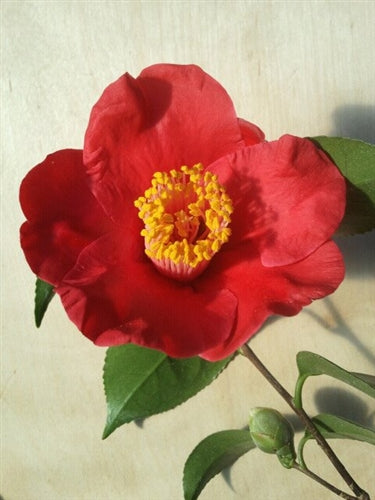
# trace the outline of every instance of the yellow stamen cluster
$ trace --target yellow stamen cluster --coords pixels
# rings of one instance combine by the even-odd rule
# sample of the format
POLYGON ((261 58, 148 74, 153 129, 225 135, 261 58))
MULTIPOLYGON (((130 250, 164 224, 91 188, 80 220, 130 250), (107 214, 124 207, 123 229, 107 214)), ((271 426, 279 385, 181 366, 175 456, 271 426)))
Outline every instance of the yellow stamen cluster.
POLYGON ((228 226, 230 222, 230 216, 233 210, 232 203, 223 186, 219 184, 217 176, 209 172, 203 172, 202 164, 197 164, 192 167, 182 166, 179 171, 172 169, 169 173, 163 172, 156 172, 153 176, 150 188, 133 203, 139 210, 139 216, 143 221, 145 226, 141 233, 145 241, 145 252, 161 272, 177 279, 184 280, 192 279, 203 271, 214 254, 218 252, 223 244, 228 241, 231 232, 228 226))

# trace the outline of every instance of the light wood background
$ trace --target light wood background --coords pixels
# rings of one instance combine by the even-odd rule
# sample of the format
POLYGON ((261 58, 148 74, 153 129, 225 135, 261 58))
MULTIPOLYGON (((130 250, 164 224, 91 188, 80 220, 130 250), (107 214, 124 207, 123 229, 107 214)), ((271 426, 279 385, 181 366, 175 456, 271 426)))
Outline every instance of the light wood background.
MULTIPOLYGON (((238 358, 220 378, 196 397, 175 410, 145 421, 142 429, 132 423, 116 431, 107 441, 100 440, 106 413, 101 374, 105 350, 92 345, 69 322, 58 299, 54 299, 39 332, 32 322, 34 278, 25 262, 18 243, 18 229, 23 220, 18 204, 18 185, 27 171, 50 152, 67 147, 81 147, 90 109, 106 85, 127 71, 136 76, 142 68, 157 62, 196 63, 220 81, 230 93, 239 115, 260 125, 270 140, 286 132, 301 136, 325 134, 349 136, 375 142, 375 65, 375 2, 356 1, 255 2, 249 1, 48 1, 2 1, 2 8, 2 261, 2 473, 1 494, 4 500, 177 500, 182 498, 181 478, 185 458, 203 437, 218 430, 244 427, 250 407, 270 405, 290 415, 288 408, 247 361, 238 358)), ((313 304, 296 318, 272 320, 252 342, 252 347, 291 392, 296 378, 295 354, 302 349, 317 352, 353 371, 375 373, 374 266, 374 233, 339 241, 347 262, 347 279, 332 297, 313 304)), ((201 495, 202 500, 277 499, 301 498, 309 500, 337 498, 297 473, 280 468, 274 457, 252 450, 223 475, 212 480, 201 495)), ((309 412, 336 411, 367 424, 374 424, 374 406, 371 401, 324 377, 307 382, 305 399, 309 412)), ((367 444, 337 441, 332 444, 358 482, 375 496, 373 476, 374 448, 367 444)), ((306 450, 310 465, 340 487, 344 487, 313 443, 306 450)))

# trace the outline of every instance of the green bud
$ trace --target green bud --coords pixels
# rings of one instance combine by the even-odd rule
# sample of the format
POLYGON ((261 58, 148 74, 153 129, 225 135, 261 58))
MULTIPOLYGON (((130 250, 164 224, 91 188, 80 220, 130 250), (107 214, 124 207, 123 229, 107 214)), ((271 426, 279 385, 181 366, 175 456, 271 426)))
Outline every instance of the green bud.
POLYGON ((296 455, 293 442, 294 434, 293 428, 286 418, 282 416, 279 412, 273 409, 257 407, 251 410, 249 418, 249 426, 250 434, 256 446, 261 450, 267 453, 276 454, 284 467, 291 468, 295 461, 296 455))

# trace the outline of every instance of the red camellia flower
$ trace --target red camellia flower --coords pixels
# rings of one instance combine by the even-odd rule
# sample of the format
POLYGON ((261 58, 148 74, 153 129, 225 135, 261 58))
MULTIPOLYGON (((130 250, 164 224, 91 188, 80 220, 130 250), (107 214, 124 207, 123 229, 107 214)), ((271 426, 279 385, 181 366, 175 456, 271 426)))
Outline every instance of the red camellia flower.
POLYGON ((198 67, 161 64, 147 68, 135 79, 127 73, 108 87, 92 110, 83 150, 64 150, 53 153, 27 175, 21 186, 20 201, 27 220, 21 227, 21 244, 31 268, 38 277, 54 286, 70 318, 84 334, 98 345, 111 346, 130 342, 161 350, 173 357, 200 356, 208 360, 218 360, 232 353, 251 337, 270 314, 295 315, 305 305, 334 291, 343 278, 344 268, 340 252, 330 238, 343 216, 345 201, 345 182, 334 164, 308 140, 287 135, 274 142, 265 142, 263 134, 255 125, 237 118, 232 102, 223 88, 198 67))

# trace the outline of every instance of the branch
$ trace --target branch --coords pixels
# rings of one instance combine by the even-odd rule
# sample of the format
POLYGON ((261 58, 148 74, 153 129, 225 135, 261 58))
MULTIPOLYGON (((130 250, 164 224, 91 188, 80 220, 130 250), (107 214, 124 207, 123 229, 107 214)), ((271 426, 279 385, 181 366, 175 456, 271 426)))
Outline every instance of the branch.
MULTIPOLYGON (((335 454, 330 446, 303 409, 295 406, 293 398, 275 378, 255 354, 251 348, 245 343, 241 348, 242 354, 253 363, 253 364, 274 388, 283 398, 300 419, 327 456, 337 471, 359 500, 370 500, 368 493, 363 490, 355 481, 335 454)), ((354 498, 349 496, 349 499, 354 498)))

